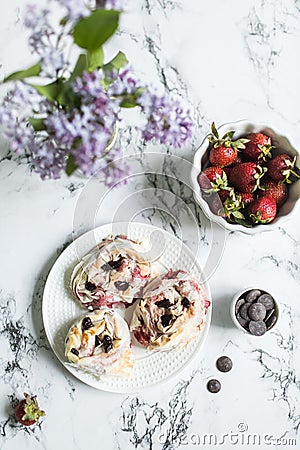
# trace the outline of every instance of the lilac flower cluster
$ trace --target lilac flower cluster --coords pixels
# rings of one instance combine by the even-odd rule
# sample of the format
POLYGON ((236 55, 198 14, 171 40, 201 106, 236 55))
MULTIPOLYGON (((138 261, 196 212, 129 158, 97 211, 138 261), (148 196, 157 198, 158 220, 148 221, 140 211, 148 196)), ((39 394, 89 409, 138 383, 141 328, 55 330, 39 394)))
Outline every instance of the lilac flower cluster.
POLYGON ((112 71, 109 77, 111 82, 110 86, 108 88, 108 94, 113 97, 117 97, 121 100, 122 97, 127 97, 131 95, 135 95, 140 89, 142 85, 140 81, 133 75, 131 68, 128 66, 124 68, 119 72, 117 71, 112 71))
POLYGON ((129 66, 119 71, 113 70, 110 75, 99 70, 90 73, 85 71, 71 86, 64 73, 67 64, 63 53, 64 40, 78 19, 86 16, 95 8, 120 9, 124 6, 122 0, 49 0, 64 7, 66 21, 62 22, 61 32, 57 33, 50 23, 50 13, 48 9, 38 10, 35 5, 28 6, 24 23, 31 31, 29 41, 31 50, 38 55, 42 63, 42 74, 57 80, 70 90, 70 104, 60 103, 59 97, 54 101, 48 100, 32 87, 22 82, 16 83, 15 88, 8 93, 0 108, 0 123, 13 151, 28 157, 34 170, 39 173, 42 179, 57 178, 73 163, 86 175, 103 175, 105 184, 111 188, 120 181, 125 182, 130 169, 121 157, 122 153, 120 148, 110 148, 110 142, 117 131, 122 106, 139 106, 145 119, 144 125, 139 130, 144 140, 148 141, 153 139, 162 144, 180 147, 191 137, 192 122, 189 111, 185 110, 178 100, 160 94, 153 88, 144 84, 134 76, 129 66), (42 126, 37 127, 36 119, 40 119, 42 126))
POLYGON ((108 91, 111 96, 115 96, 119 98, 127 98, 131 96, 135 96, 136 102, 141 108, 146 120, 146 124, 140 130, 143 137, 146 141, 154 139, 162 144, 174 146, 180 148, 192 135, 192 120, 190 116, 190 112, 185 110, 178 100, 166 95, 160 95, 153 87, 144 85, 133 76, 128 66, 116 76, 114 81, 109 88, 108 91))
POLYGON ((33 88, 30 87, 21 83, 17 83, 14 89, 8 92, 3 101, 0 107, 0 123, 3 128, 3 133, 9 141, 11 150, 12 150, 18 154, 22 154, 26 146, 31 143, 34 137, 34 130, 29 124, 28 126, 21 114, 22 110, 25 113, 28 108, 28 98, 32 96, 32 101, 35 102, 36 93, 33 88))
POLYGON ((88 16, 90 12, 89 3, 92 3, 84 0, 52 0, 58 3, 66 9, 66 15, 68 19, 69 20, 73 23, 77 22, 79 19, 88 16))
POLYGON ((142 130, 142 136, 146 141, 155 140, 163 144, 180 148, 184 145, 186 141, 192 137, 192 122, 189 111, 185 111, 183 107, 179 101, 166 95, 159 95, 153 88, 149 88, 143 91, 138 101, 144 114, 147 118, 147 122, 145 126, 142 130))
POLYGON ((22 83, 18 83, 13 90, 9 91, 0 107, 0 123, 3 128, 3 133, 10 143, 10 148, 19 155, 24 155, 29 157, 33 169, 40 174, 42 179, 47 179, 51 178, 55 179, 59 178, 63 169, 65 169, 66 159, 65 152, 57 147, 45 132, 36 133, 34 129, 29 122, 26 114, 30 115, 32 111, 28 111, 29 103, 34 110, 38 110, 39 105, 44 108, 46 107, 44 98, 37 93, 34 89, 27 85, 22 83))
POLYGON ((29 46, 32 52, 40 57, 44 75, 51 78, 55 78, 66 66, 66 62, 63 51, 59 46, 59 41, 57 35, 50 22, 50 9, 40 9, 35 5, 29 4, 31 5, 27 5, 24 17, 24 24, 31 32, 29 38, 29 46))
POLYGON ((78 77, 73 87, 80 101, 81 107, 62 110, 53 109, 53 106, 32 88, 26 84, 18 83, 14 89, 8 93, 0 108, 0 124, 3 128, 5 136, 9 140, 11 149, 17 153, 29 156, 33 169, 44 179, 52 178, 57 179, 66 168, 68 154, 72 154, 76 164, 85 175, 91 175, 101 171, 105 175, 104 180, 105 184, 110 187, 124 177, 129 170, 125 163, 122 167, 122 161, 114 161, 121 157, 120 149, 116 149, 106 152, 107 146, 114 132, 120 109, 119 101, 111 99, 103 89, 101 85, 103 76, 98 72, 84 74, 82 79, 78 77), (31 116, 32 110, 28 110, 28 103, 37 111, 49 114, 45 118, 46 131, 36 132, 25 117, 31 116))
POLYGON ((100 72, 96 71, 91 73, 84 73, 83 77, 77 79, 73 86, 73 90, 80 100, 80 108, 73 108, 65 110, 54 111, 45 121, 49 135, 54 139, 58 147, 65 149, 67 153, 71 153, 74 157, 75 162, 85 175, 90 175, 94 174, 103 168, 107 162, 105 156, 107 146, 114 132, 120 109, 118 102, 110 98, 104 90, 102 86, 103 75, 100 72))

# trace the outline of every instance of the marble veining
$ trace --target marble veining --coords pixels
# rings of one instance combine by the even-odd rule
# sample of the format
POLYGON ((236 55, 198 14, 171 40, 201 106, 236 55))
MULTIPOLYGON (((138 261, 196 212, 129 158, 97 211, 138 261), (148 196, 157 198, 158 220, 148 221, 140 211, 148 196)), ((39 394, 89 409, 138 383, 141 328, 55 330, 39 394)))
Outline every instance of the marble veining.
POLYGON ((150 449, 159 448, 166 450, 174 449, 179 447, 181 442, 186 436, 193 410, 191 402, 188 396, 189 388, 197 372, 194 372, 188 379, 178 383, 170 394, 168 405, 164 408, 159 406, 157 402, 151 404, 144 401, 139 397, 127 398, 121 406, 122 410, 121 424, 121 432, 116 433, 118 448, 122 450, 124 443, 124 433, 134 448, 146 448, 150 449))

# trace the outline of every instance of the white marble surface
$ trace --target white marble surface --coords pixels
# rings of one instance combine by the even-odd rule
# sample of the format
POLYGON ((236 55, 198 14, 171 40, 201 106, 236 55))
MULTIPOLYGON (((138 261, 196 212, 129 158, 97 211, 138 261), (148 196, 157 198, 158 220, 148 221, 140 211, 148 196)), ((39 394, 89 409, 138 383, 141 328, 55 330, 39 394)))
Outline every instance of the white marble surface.
MULTIPOLYGON (((63 448, 72 449, 109 450, 198 448, 197 439, 208 433, 215 434, 220 448, 247 448, 247 436, 256 433, 262 438, 258 448, 274 448, 275 440, 264 442, 264 434, 274 438, 296 439, 300 421, 299 392, 300 388, 299 331, 300 236, 299 211, 284 227, 272 232, 250 236, 234 233, 228 234, 222 259, 209 280, 214 300, 212 326, 205 346, 194 363, 172 380, 134 395, 109 394, 86 386, 68 374, 51 351, 45 337, 41 315, 41 303, 44 283, 53 262, 71 240, 93 226, 113 220, 137 220, 158 225, 182 238, 192 250, 200 248, 199 259, 204 266, 217 259, 224 234, 209 224, 194 201, 188 186, 188 164, 165 154, 168 149, 153 145, 144 147, 132 129, 128 127, 120 132, 120 139, 126 153, 136 154, 132 179, 127 186, 108 193, 99 185, 99 207, 93 224, 81 211, 89 199, 85 179, 74 176, 56 181, 43 182, 24 165, 13 160, 2 141, 0 165, 1 212, 0 227, 1 268, 0 291, 0 383, 1 389, 0 418, 0 446, 2 450, 63 448), (248 285, 265 286, 275 292, 282 308, 282 317, 277 330, 262 338, 247 337, 233 327, 229 315, 229 302, 235 292, 248 285), (48 416, 37 427, 25 429, 11 420, 11 403, 25 391, 36 393, 48 416), (215 359, 225 353, 233 359, 234 369, 228 374, 216 373, 215 359), (222 391, 215 396, 206 391, 208 377, 218 377, 222 383, 222 391), (236 433, 240 423, 247 425, 248 431, 232 437, 222 445, 222 433, 236 433), (80 197, 79 214, 73 217, 80 197), (158 153, 155 157, 147 155, 151 151, 158 153)), ((290 136, 300 148, 299 81, 300 0, 292 0, 135 0, 130 2, 118 36, 109 43, 108 55, 120 48, 125 51, 137 71, 149 80, 156 79, 168 89, 181 95, 190 105, 196 125, 193 142, 175 155, 189 161, 214 119, 217 124, 244 118, 268 123, 290 136)), ((25 0, 11 0, 0 5, 0 52, 1 76, 30 63, 32 58, 26 48, 26 34, 20 18, 25 0)), ((297 448, 292 442, 280 441, 284 448, 297 448)), ((200 448, 210 448, 214 445, 207 444, 200 448)))

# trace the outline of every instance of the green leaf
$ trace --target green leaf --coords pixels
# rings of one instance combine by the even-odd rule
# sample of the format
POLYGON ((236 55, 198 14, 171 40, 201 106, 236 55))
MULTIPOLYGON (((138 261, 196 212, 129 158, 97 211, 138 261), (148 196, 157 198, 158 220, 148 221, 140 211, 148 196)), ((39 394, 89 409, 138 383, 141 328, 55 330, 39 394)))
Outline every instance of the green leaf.
POLYGON ((113 59, 103 66, 103 69, 107 71, 110 71, 114 68, 118 70, 125 66, 128 62, 126 55, 121 51, 118 52, 118 53, 113 59))
POLYGON ((29 117, 29 122, 33 127, 35 131, 40 131, 45 130, 47 129, 45 124, 44 119, 38 118, 29 117))
POLYGON ((236 132, 232 130, 230 131, 229 131, 223 135, 225 136, 222 137, 222 139, 226 139, 231 140, 233 137, 235 133, 236 132))
POLYGON ((104 55, 102 47, 99 47, 99 48, 93 51, 89 51, 88 54, 88 70, 91 72, 101 67, 102 67, 104 59, 104 55))
POLYGON ((242 225, 248 228, 252 228, 253 226, 253 224, 252 224, 247 221, 243 219, 240 219, 235 217, 234 220, 235 223, 242 225))
POLYGON ((241 219, 245 219, 244 215, 240 212, 238 211, 233 211, 232 213, 235 218, 241 219))
POLYGON ((113 10, 97 10, 89 14, 91 15, 78 21, 74 28, 73 33, 74 41, 79 47, 87 49, 90 51, 96 50, 104 44, 114 33, 118 27, 120 12, 113 10))
POLYGON ((55 101, 57 98, 62 88, 63 84, 61 80, 57 80, 57 81, 51 83, 47 85, 42 86, 40 85, 30 85, 33 87, 42 95, 46 97, 48 100, 55 101))
POLYGON ((72 88, 72 84, 69 82, 67 82, 63 84, 61 89, 57 97, 57 101, 60 105, 65 106, 67 106, 71 108, 80 106, 79 99, 79 98, 74 92, 72 88))
POLYGON ((135 98, 131 98, 127 97, 129 98, 124 98, 120 104, 121 107, 126 108, 133 108, 137 106, 138 104, 135 98))
POLYGON ((219 137, 219 135, 214 121, 211 126, 211 130, 214 137, 218 139, 219 137))
POLYGON ((69 80, 70 82, 74 81, 77 77, 81 77, 83 73, 83 72, 88 70, 88 59, 86 54, 80 54, 72 74, 69 80))
POLYGON ((20 71, 13 73, 7 77, 3 80, 4 83, 13 80, 21 80, 30 77, 37 76, 40 74, 41 70, 41 64, 39 61, 38 63, 25 70, 20 71))
POLYGON ((75 162, 74 157, 72 154, 69 154, 67 163, 66 168, 66 172, 68 176, 72 175, 77 169, 78 167, 75 162))

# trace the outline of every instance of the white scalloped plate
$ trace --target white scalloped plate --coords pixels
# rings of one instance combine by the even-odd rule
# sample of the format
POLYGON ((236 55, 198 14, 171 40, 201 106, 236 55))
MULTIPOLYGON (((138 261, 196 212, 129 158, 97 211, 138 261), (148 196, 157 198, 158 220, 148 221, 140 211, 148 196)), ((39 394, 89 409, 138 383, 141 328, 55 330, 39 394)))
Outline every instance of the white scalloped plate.
MULTIPOLYGON (((197 354, 203 345, 209 329, 211 317, 211 305, 206 316, 206 323, 196 339, 182 349, 165 351, 150 351, 143 349, 133 338, 133 350, 135 362, 132 374, 130 378, 104 375, 100 379, 69 366, 64 355, 64 346, 65 338, 69 328, 76 318, 84 314, 86 310, 80 306, 73 297, 69 286, 72 271, 78 260, 105 237, 110 234, 125 234, 133 239, 149 242, 148 255, 160 256, 160 267, 185 270, 201 282, 203 274, 192 252, 178 239, 162 229, 147 224, 133 223, 119 223, 103 225, 84 234, 67 247, 54 264, 50 272, 45 286, 43 298, 43 319, 47 337, 54 352, 62 364, 76 377, 83 382, 98 389, 112 392, 125 393, 136 392, 146 387, 163 381, 176 374, 188 365, 197 354)), ((117 310, 128 322, 133 307, 126 310, 117 310)), ((207 298, 211 301, 209 285, 205 282, 202 284, 207 294, 207 298)))

